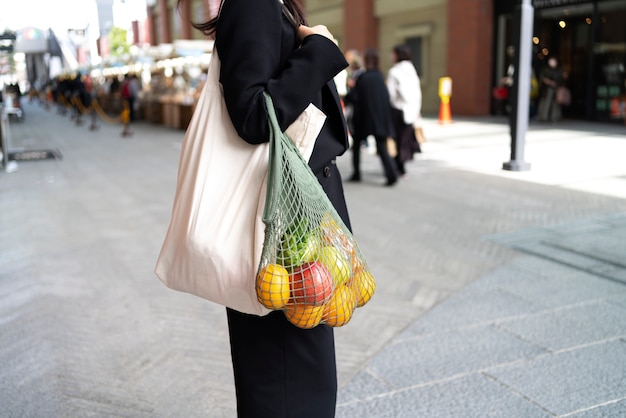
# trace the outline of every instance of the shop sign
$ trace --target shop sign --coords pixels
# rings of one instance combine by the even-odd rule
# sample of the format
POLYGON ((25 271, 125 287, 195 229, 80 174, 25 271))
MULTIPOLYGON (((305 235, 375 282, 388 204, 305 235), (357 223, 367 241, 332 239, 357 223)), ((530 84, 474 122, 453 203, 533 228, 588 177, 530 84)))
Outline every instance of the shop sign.
POLYGON ((533 6, 536 8, 546 8, 553 7, 564 6, 582 3, 589 2, 589 0, 533 0, 533 6))

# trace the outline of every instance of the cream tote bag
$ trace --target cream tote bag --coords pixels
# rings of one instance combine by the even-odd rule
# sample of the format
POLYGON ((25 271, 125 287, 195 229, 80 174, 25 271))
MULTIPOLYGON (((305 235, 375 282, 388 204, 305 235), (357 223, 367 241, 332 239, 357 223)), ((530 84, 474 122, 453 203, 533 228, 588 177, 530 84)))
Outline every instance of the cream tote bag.
MULTIPOLYGON (((183 140, 179 163, 176 189, 170 223, 156 264, 155 273, 166 286, 172 289, 193 294, 244 313, 264 315, 270 312, 258 302, 255 289, 255 278, 262 252, 265 228, 262 219, 265 203, 269 148, 268 144, 250 145, 238 136, 227 111, 219 78, 220 60, 214 48, 206 82, 183 140)), ((321 111, 311 104, 286 131, 307 161, 326 117, 321 111)))

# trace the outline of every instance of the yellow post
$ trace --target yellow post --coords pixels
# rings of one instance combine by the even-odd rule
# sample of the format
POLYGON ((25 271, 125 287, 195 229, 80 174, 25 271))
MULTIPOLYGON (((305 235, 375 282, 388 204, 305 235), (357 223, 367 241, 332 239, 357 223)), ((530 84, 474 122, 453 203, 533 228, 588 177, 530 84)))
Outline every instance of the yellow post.
POLYGON ((452 93, 452 79, 449 77, 441 77, 439 80, 439 95, 441 102, 440 106, 439 119, 439 124, 448 124, 452 122, 450 106, 450 101, 452 93))

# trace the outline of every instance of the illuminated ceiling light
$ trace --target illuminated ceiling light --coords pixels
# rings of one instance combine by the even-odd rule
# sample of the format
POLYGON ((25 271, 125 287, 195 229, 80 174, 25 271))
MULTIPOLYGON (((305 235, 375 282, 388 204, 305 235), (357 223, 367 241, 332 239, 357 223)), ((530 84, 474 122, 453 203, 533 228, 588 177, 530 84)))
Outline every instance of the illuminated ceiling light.
POLYGON ((535 37, 532 38, 533 43, 536 45, 540 44, 539 43, 539 38, 535 36, 535 37))
POLYGON ((543 48, 541 51, 544 56, 550 55, 549 54, 549 50, 547 48, 543 48))
POLYGON ((566 26, 566 22, 562 20, 558 22, 558 24, 561 28, 565 28, 566 26))
POLYGON ((588 25, 590 25, 592 23, 592 19, 588 17, 585 19, 585 20, 588 25))

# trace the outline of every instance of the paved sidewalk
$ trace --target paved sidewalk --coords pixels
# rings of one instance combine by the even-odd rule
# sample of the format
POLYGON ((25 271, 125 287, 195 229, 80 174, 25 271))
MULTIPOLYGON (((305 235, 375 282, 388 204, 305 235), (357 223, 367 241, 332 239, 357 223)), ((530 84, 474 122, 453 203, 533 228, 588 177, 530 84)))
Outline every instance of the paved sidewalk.
POLYGON ((626 213, 619 215, 581 221, 558 226, 496 235, 488 238, 533 255, 523 255, 487 274, 437 306, 397 336, 342 390, 338 416, 351 417, 624 417, 626 411, 626 213))
MULTIPOLYGON (((409 165, 410 176, 393 188, 386 188, 377 156, 364 154, 364 182, 344 184, 354 231, 379 283, 375 298, 344 327, 336 330, 339 382, 338 417, 445 417, 622 416, 626 414, 626 164, 626 132, 622 126, 582 123, 531 126, 526 152, 532 171, 520 173, 503 172, 500 165, 508 159, 508 129, 502 119, 461 119, 445 127, 427 118, 425 152, 409 165)), ((169 217, 183 132, 149 124, 136 124, 132 138, 121 138, 121 126, 104 125, 96 132, 74 125, 67 116, 26 103, 26 121, 10 124, 13 148, 60 150, 63 160, 20 162, 15 173, 0 172, 0 364, 0 417, 126 416, 131 417, 235 417, 234 394, 223 307, 164 288, 152 272, 169 217)), ((349 154, 337 160, 344 177, 350 174, 349 154)))

